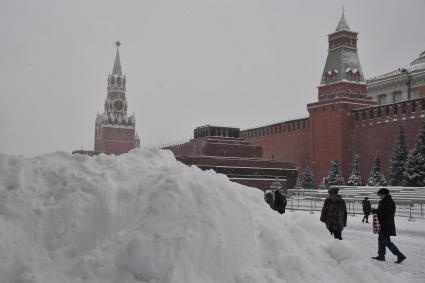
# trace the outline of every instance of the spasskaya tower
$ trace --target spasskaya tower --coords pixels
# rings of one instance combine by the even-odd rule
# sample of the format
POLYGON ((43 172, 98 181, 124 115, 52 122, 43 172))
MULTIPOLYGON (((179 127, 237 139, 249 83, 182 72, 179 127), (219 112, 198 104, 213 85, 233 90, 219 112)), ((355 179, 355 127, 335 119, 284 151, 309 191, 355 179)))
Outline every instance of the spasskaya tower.
POLYGON ((107 96, 104 105, 104 111, 102 114, 98 114, 95 123, 95 144, 94 148, 95 152, 99 152, 107 154, 120 154, 129 152, 132 149, 140 147, 140 141, 135 130, 135 120, 134 113, 128 116, 127 111, 128 106, 126 96, 126 78, 122 71, 120 59, 119 48, 121 44, 118 40, 116 43, 116 55, 112 72, 112 74, 108 75, 107 96))

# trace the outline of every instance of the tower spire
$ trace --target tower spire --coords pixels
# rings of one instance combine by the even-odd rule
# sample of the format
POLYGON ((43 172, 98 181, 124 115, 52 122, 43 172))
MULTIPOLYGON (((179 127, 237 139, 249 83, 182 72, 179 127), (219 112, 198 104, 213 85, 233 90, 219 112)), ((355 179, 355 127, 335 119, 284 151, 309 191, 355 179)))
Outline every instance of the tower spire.
POLYGON ((359 83, 364 84, 365 82, 357 51, 357 32, 351 31, 345 18, 345 9, 343 6, 341 16, 336 31, 328 35, 329 49, 326 64, 322 74, 321 85, 334 84, 338 82, 350 82, 358 84, 359 83))
POLYGON ((345 18, 345 7, 343 5, 342 9, 342 12, 340 20, 337 26, 335 31, 338 32, 336 31, 346 30, 350 31, 350 28, 345 18))
POLYGON ((119 48, 121 44, 120 40, 115 42, 116 48, 116 55, 114 64, 112 74, 113 75, 123 76, 122 71, 120 59, 119 52, 119 48))

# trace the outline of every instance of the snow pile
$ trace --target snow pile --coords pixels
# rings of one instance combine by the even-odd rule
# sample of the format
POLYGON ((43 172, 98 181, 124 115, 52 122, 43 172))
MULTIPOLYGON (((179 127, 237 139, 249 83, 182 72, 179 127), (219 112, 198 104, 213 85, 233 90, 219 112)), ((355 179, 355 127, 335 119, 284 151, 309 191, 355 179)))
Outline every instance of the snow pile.
POLYGON ((63 153, 55 153, 28 159, 23 157, 0 155, 0 255, 0 282, 21 283, 70 282, 128 283, 137 282, 162 283, 215 282, 250 283, 267 282, 271 283, 298 282, 399 282, 397 278, 384 272, 369 262, 369 255, 361 254, 350 242, 334 240, 316 218, 305 214, 289 213, 281 215, 271 209, 264 201, 261 191, 230 182, 225 176, 182 165, 175 160, 171 152, 136 150, 118 157, 101 155, 96 157, 74 156, 63 153))

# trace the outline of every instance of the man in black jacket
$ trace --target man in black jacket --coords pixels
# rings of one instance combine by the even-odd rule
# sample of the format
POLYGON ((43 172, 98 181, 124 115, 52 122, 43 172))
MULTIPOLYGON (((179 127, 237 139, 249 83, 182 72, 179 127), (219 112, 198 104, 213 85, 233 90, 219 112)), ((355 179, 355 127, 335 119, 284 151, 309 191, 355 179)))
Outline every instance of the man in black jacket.
POLYGON ((376 213, 381 227, 378 238, 378 256, 371 258, 381 261, 385 261, 386 246, 393 254, 397 256, 397 260, 396 263, 400 263, 406 259, 406 256, 402 254, 396 246, 391 241, 390 236, 396 236, 396 231, 395 227, 394 218, 396 207, 394 201, 393 201, 388 189, 382 188, 377 193, 377 194, 381 200, 380 201, 377 209, 372 209, 373 213, 376 213))

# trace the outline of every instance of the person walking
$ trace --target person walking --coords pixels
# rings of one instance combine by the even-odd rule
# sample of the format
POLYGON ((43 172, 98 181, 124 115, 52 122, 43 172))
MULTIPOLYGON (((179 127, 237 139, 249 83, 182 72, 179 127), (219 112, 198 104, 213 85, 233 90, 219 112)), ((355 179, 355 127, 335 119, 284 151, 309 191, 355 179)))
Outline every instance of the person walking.
POLYGON ((368 220, 369 216, 371 212, 371 204, 368 198, 369 197, 365 197, 363 201, 362 200, 362 204, 364 215, 364 216, 362 220, 363 224, 364 222, 369 223, 368 220))
POLYGON ((275 199, 274 207, 275 205, 274 209, 278 211, 281 214, 285 213, 285 210, 287 202, 286 197, 283 191, 281 190, 275 190, 275 196, 274 201, 275 199))
POLYGON ((327 228, 331 234, 336 239, 342 240, 342 232, 344 227, 346 227, 347 219, 347 214, 346 203, 338 193, 338 188, 333 187, 328 190, 329 195, 326 199, 323 206, 321 213, 320 221, 324 222, 327 228))
POLYGON ((378 256, 371 258, 381 261, 385 261, 386 247, 397 257, 397 261, 395 263, 399 264, 405 260, 406 256, 400 252, 400 251, 391 240, 389 236, 396 236, 396 232, 394 218, 396 207, 391 195, 388 189, 382 188, 377 193, 380 199, 377 209, 373 209, 372 212, 377 214, 378 219, 380 224, 380 230, 378 238, 378 256))

